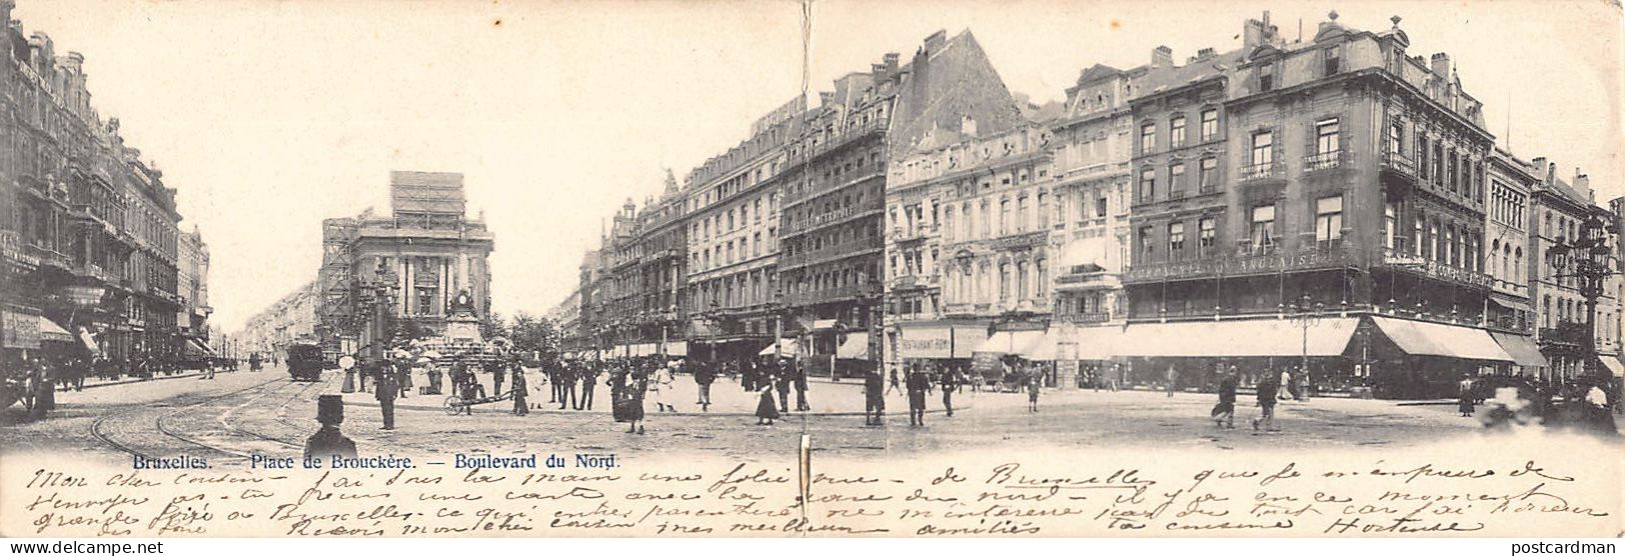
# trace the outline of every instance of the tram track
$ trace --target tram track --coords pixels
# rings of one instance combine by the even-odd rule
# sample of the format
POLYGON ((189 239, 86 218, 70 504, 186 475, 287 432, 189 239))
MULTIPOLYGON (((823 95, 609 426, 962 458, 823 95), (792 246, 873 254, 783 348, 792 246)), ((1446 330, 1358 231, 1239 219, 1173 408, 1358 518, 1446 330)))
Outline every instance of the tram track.
POLYGON ((277 378, 222 393, 184 402, 175 406, 137 406, 103 415, 93 420, 88 428, 91 436, 101 443, 121 452, 147 459, 155 459, 187 455, 223 455, 233 458, 247 458, 248 454, 222 445, 206 442, 181 430, 173 420, 200 407, 241 396, 247 392, 262 390, 249 403, 270 395, 293 383, 285 378, 277 378), (149 422, 158 435, 149 437, 169 442, 179 448, 166 450, 143 445, 139 438, 146 432, 139 426, 149 422))

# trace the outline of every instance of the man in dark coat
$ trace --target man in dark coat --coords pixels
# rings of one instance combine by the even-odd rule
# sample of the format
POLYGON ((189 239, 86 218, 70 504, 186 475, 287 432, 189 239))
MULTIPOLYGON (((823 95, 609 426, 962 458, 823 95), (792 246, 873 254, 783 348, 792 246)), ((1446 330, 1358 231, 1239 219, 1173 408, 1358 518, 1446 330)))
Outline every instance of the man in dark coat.
POLYGON ((344 436, 338 427, 343 420, 343 400, 341 395, 330 394, 320 396, 318 400, 318 413, 316 418, 321 425, 320 429, 308 438, 304 448, 304 458, 325 458, 332 456, 355 458, 357 454, 354 441, 344 436))
POLYGON ((698 388, 698 395, 697 404, 701 406, 703 411, 708 411, 708 408, 711 403, 710 393, 712 384, 715 380, 716 376, 716 372, 714 366, 708 363, 700 363, 694 370, 694 379, 698 388))
POLYGON ((950 366, 944 369, 940 383, 942 391, 943 401, 947 417, 951 417, 954 415, 952 403, 952 397, 956 390, 963 381, 956 368, 950 366))
POLYGON ((1274 410, 1279 400, 1278 394, 1281 386, 1279 375, 1269 370, 1256 386, 1257 390, 1256 398, 1260 408, 1260 415, 1251 422, 1254 429, 1273 431, 1277 430, 1274 425, 1274 410))
POLYGON ((796 410, 804 412, 810 411, 810 407, 807 401, 806 394, 808 388, 806 368, 801 359, 791 360, 790 368, 793 375, 793 386, 796 392, 797 405, 796 410))
POLYGON ((878 367, 871 367, 864 377, 864 390, 866 403, 865 407, 866 425, 883 425, 885 405, 884 393, 886 387, 885 380, 878 367))
POLYGON ((375 363, 377 370, 376 381, 374 385, 375 397, 378 401, 381 409, 383 423, 382 430, 394 430, 394 403, 397 392, 397 384, 396 374, 389 368, 390 364, 386 361, 380 361, 375 363))
POLYGON ((586 368, 580 377, 581 389, 579 402, 574 408, 578 410, 584 409, 588 411, 592 410, 597 377, 600 375, 596 366, 591 366, 586 368))
POLYGON ((907 375, 906 386, 910 408, 911 426, 924 426, 926 396, 931 387, 930 377, 921 367, 916 367, 907 375))
MULTIPOLYGON (((583 364, 573 363, 560 368, 556 382, 559 386, 558 401, 560 410, 568 409, 578 403, 575 399, 575 384, 578 372, 583 364)), ((596 364, 590 362, 584 364, 589 365, 596 364)))
POLYGON ((527 399, 528 387, 523 368, 517 361, 511 364, 512 381, 511 381, 513 397, 513 411, 515 415, 527 415, 529 411, 527 399))
POLYGON ((788 359, 782 358, 777 358, 772 369, 773 373, 773 386, 778 395, 778 408, 789 408, 788 395, 791 388, 792 376, 791 364, 788 359))

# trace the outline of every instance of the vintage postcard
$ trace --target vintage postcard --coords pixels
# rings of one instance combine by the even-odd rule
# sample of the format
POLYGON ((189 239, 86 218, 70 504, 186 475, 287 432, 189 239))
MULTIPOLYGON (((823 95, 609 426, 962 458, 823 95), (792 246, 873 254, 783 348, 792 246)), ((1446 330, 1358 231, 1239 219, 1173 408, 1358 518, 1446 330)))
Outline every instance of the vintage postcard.
POLYGON ((1607 1, 1330 2, 785 0, 760 2, 0 0, 0 439, 0 536, 85 539, 219 537, 1472 537, 1613 538, 1625 533, 1622 377, 1625 373, 1625 167, 1621 155, 1621 5, 1607 1))

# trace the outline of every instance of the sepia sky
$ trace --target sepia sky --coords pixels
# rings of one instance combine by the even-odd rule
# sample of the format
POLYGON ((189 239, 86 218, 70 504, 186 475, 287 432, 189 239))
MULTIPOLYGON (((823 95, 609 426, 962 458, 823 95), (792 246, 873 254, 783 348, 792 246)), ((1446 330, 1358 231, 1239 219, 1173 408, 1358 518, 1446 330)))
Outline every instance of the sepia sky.
MULTIPOLYGON (((354 214, 369 206, 388 212, 387 173, 393 169, 463 172, 472 216, 483 209, 495 237, 493 297, 498 312, 541 312, 560 301, 575 286, 581 252, 597 244, 601 223, 627 198, 658 194, 667 166, 679 175, 744 139, 751 121, 796 95, 800 88, 800 8, 795 2, 577 2, 305 0, 16 0, 26 32, 49 32, 59 51, 82 51, 94 104, 104 117, 120 117, 126 139, 162 170, 169 186, 178 189, 184 228, 200 227, 213 254, 210 290, 215 322, 231 332, 259 309, 313 278, 320 261, 320 220, 354 214)), ((1547 155, 1569 179, 1577 166, 1590 175, 1599 202, 1625 194, 1621 184, 1621 36, 1619 8, 1607 1, 1292 2, 889 2, 815 0, 811 60, 812 98, 840 74, 866 70, 887 51, 909 56, 936 29, 972 30, 1011 90, 1041 101, 1061 98, 1083 68, 1098 62, 1125 68, 1146 63, 1154 46, 1168 45, 1180 63, 1204 46, 1226 51, 1239 47, 1243 21, 1268 10, 1284 36, 1310 38, 1331 9, 1352 29, 1383 30, 1399 14, 1415 55, 1449 52, 1467 91, 1485 103, 1488 129, 1523 159, 1547 155)))

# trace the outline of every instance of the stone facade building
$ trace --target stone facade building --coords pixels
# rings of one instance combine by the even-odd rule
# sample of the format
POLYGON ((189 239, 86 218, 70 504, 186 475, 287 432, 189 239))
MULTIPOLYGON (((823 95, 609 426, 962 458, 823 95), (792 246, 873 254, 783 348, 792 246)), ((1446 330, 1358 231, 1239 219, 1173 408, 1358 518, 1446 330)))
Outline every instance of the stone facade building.
POLYGON ((0 21, 9 22, 0 37, 4 52, 0 68, 0 231, 0 325, 4 358, 18 357, 25 350, 56 349, 63 355, 107 358, 122 372, 141 360, 161 367, 179 361, 185 341, 182 329, 194 324, 177 319, 186 309, 178 286, 180 219, 175 203, 176 190, 166 186, 160 171, 141 159, 141 152, 124 144, 116 117, 104 121, 93 106, 83 56, 75 52, 59 53, 52 39, 41 31, 26 35, 21 23, 10 19, 14 0, 0 0, 0 21))
POLYGON ((491 284, 488 256, 494 248, 494 238, 482 218, 468 218, 461 173, 394 171, 390 176, 392 214, 385 216, 374 215, 370 209, 355 217, 328 219, 323 222, 323 262, 316 278, 320 292, 318 337, 330 357, 359 351, 380 357, 385 346, 382 340, 394 332, 380 329, 380 323, 393 321, 395 327, 414 326, 435 336, 445 332, 450 302, 464 291, 470 296, 476 316, 489 318, 491 284), (378 288, 388 288, 393 298, 390 307, 376 306, 378 288))

